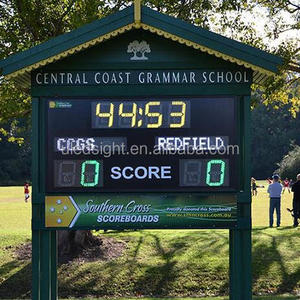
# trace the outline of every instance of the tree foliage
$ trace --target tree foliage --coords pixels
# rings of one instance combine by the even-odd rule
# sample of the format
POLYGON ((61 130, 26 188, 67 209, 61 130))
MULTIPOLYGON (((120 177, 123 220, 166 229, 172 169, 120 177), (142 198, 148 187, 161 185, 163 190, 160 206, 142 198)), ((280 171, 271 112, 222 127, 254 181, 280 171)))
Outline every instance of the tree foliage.
POLYGON ((25 180, 30 181, 31 177, 31 156, 32 158, 30 138, 31 132, 31 128, 27 121, 28 120, 14 120, 11 123, 3 125, 6 133, 7 131, 10 135, 9 139, 4 139, 0 143, 0 185, 23 185, 25 180), (20 140, 15 140, 15 136, 21 136, 25 137, 20 140), (17 142, 22 143, 22 148, 17 143, 17 142))
POLYGON ((277 163, 293 148, 293 144, 300 144, 300 137, 299 133, 300 123, 300 115, 298 114, 295 118, 291 116, 290 111, 289 113, 291 103, 277 108, 270 105, 258 105, 252 110, 251 135, 252 139, 251 146, 251 163, 252 175, 256 178, 266 178, 271 176, 278 167, 277 163))
POLYGON ((148 59, 145 57, 145 53, 149 53, 151 52, 149 44, 145 41, 138 42, 140 41, 135 40, 128 45, 127 53, 134 53, 134 56, 130 59, 135 60, 141 60, 148 59), (141 56, 137 56, 137 53, 141 53, 141 56))
MULTIPOLYGON (((290 39, 286 36, 287 32, 300 32, 300 7, 297 0, 180 0, 176 1, 172 0, 161 1, 157 0, 144 1, 144 4, 164 13, 174 16, 245 43, 282 56, 285 60, 285 64, 279 75, 271 79, 262 87, 253 86, 254 90, 259 89, 262 95, 263 103, 278 106, 290 103, 290 112, 295 115, 300 105, 299 94, 291 93, 295 85, 299 80, 299 57, 300 45, 296 38, 290 39), (266 19, 263 30, 259 30, 255 23, 263 20, 258 18, 252 18, 260 14, 266 19), (275 45, 269 41, 276 41, 275 45)), ((109 0, 105 1, 93 0, 0 0, 0 59, 4 58, 11 54, 22 51, 61 34, 72 30, 92 21, 103 17, 115 11, 130 5, 133 1, 121 0, 109 0)), ((0 78, 0 124, 16 118, 30 115, 30 103, 29 91, 21 91, 10 81, 0 78)), ((2 127, 1 133, 8 138, 16 137, 2 127)), ((20 143, 22 140, 18 138, 14 140, 20 143)))
POLYGON ((145 41, 142 41, 141 43, 140 41, 139 50, 141 52, 142 56, 142 58, 145 58, 145 53, 149 53, 151 52, 149 44, 145 41))
POLYGON ((133 58, 137 58, 137 53, 139 50, 140 43, 136 40, 132 42, 128 45, 127 53, 134 53, 134 54, 133 58))
POLYGON ((290 178, 294 180, 296 179, 296 175, 300 173, 300 147, 299 145, 295 145, 291 151, 289 151, 287 155, 285 155, 279 164, 279 169, 276 171, 280 174, 281 178, 290 178))

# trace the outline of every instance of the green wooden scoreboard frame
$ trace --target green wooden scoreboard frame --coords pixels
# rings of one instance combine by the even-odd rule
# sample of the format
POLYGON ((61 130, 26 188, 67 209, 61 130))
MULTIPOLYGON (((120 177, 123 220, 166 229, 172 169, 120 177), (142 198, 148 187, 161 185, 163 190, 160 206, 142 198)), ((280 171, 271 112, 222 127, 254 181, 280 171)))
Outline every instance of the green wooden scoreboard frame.
MULTIPOLYGON (((229 257, 230 299, 243 300, 252 299, 251 276, 251 204, 250 181, 250 96, 252 83, 260 84, 270 77, 275 75, 282 63, 282 59, 257 49, 226 38, 182 21, 162 14, 140 5, 140 1, 136 1, 135 5, 28 50, 11 56, 0 62, 1 73, 8 79, 14 80, 17 86, 25 90, 31 87, 32 105, 32 148, 33 156, 32 179, 33 186, 32 199, 32 264, 33 276, 32 299, 42 300, 57 299, 57 229, 69 229, 167 228, 171 229, 196 228, 229 229, 229 257), (120 191, 107 193, 47 192, 47 138, 47 113, 50 105, 54 110, 68 105, 75 99, 137 99, 154 99, 158 96, 162 98, 183 97, 187 99, 195 97, 217 98, 236 97, 236 131, 239 148, 238 167, 239 181, 234 190, 207 191, 195 190, 188 192, 168 191, 144 192, 139 190, 129 193, 120 191), (98 214, 92 214, 85 218, 79 216, 73 227, 68 223, 59 224, 51 221, 49 209, 65 201, 70 201, 70 196, 78 211, 82 211, 87 199, 93 198, 100 203, 109 198, 115 204, 127 203, 131 198, 142 204, 148 203, 158 211, 162 211, 160 217, 162 221, 155 224, 123 223, 96 224, 95 220, 98 214), (176 208, 191 205, 195 208, 221 205, 222 201, 230 204, 235 212, 228 220, 218 220, 205 214, 204 221, 198 216, 194 222, 184 215, 179 215, 179 223, 164 212, 165 204, 170 207, 176 202, 176 208), (172 82, 139 82, 136 76, 141 72, 154 73, 169 72, 179 74, 193 72, 199 81, 189 82, 185 80, 172 82), (117 82, 105 83, 95 79, 95 72, 106 72, 110 74, 124 72, 132 74, 132 78, 125 83, 117 82), (136 57, 129 45, 134 42, 139 49, 136 57), (57 81, 56 76, 62 72, 66 81, 57 81), (248 75, 246 80, 238 76, 234 79, 235 73, 248 75), (77 73, 78 80, 67 80, 68 76, 75 78, 77 73), (229 73, 229 80, 223 78, 229 73)), ((62 209, 59 213, 68 215, 62 209)))

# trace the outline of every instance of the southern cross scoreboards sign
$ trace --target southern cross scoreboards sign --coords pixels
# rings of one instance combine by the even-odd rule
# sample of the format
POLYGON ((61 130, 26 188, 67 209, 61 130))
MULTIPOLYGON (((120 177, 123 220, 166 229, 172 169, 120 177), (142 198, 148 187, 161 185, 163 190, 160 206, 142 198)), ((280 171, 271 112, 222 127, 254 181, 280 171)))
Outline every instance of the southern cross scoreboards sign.
POLYGON ((199 227, 199 222, 236 220, 236 197, 231 195, 224 196, 213 194, 219 192, 236 192, 239 184, 238 149, 233 146, 238 144, 237 97, 195 97, 173 96, 171 97, 117 98, 72 98, 46 99, 47 133, 47 158, 46 191, 49 195, 53 194, 66 196, 49 196, 46 200, 46 227, 120 227, 126 223, 126 227, 145 227, 158 228, 167 227, 170 222, 176 227, 199 227), (195 194, 198 192, 211 192, 206 195, 195 194), (152 193, 150 198, 143 193, 152 193))
POLYGON ((170 193, 160 194, 154 193, 150 195, 136 194, 127 193, 121 194, 119 193, 113 196, 106 194, 98 194, 88 195, 84 194, 72 196, 46 196, 46 227, 62 227, 87 229, 100 228, 104 229, 135 228, 200 228, 219 227, 223 228, 229 226, 229 222, 234 223, 237 217, 236 197, 231 195, 218 195, 214 194, 208 195, 179 193, 175 194, 170 193))

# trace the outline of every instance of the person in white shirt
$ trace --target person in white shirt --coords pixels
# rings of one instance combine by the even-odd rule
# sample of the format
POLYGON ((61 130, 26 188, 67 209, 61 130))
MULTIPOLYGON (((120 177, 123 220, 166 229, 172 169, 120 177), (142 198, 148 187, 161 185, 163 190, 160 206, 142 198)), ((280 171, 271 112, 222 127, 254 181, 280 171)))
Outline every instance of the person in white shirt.
POLYGON ((268 191, 270 198, 269 217, 269 223, 270 227, 273 227, 273 218, 274 210, 276 210, 277 222, 277 227, 280 227, 281 215, 280 210, 282 186, 279 182, 279 176, 277 175, 273 175, 273 183, 269 185, 268 190, 268 191))

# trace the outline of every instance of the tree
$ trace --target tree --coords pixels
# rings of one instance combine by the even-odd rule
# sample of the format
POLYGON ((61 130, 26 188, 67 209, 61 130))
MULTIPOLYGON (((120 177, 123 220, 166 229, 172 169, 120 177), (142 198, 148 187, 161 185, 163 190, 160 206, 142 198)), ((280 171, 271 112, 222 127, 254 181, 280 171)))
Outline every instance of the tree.
MULTIPOLYGON (((0 0, 0 60, 11 54, 22 51, 48 40, 51 38, 72 30, 97 19, 105 16, 112 11, 119 9, 120 4, 116 3, 112 9, 106 1, 84 0, 0 0)), ((17 118, 30 117, 31 109, 31 100, 29 96, 29 91, 22 91, 15 86, 13 81, 8 81, 0 77, 0 124, 11 122, 17 118)), ((13 137, 15 142, 22 143, 21 137, 13 136, 10 131, 3 127, 0 127, 0 139, 4 137, 8 139, 13 137)))
POLYGON ((280 174, 281 178, 287 178, 295 180, 296 176, 300 173, 300 146, 298 145, 294 145, 292 150, 286 155, 282 158, 281 162, 278 165, 279 167, 277 171, 280 174))
POLYGON ((25 180, 30 181, 31 179, 31 145, 30 141, 31 131, 31 127, 26 120, 15 120, 14 122, 7 124, 2 125, 8 133, 9 132, 12 136, 0 142, 0 185, 23 185, 25 180), (15 141, 15 139, 22 142, 22 146, 17 144, 15 141), (18 136, 21 135, 25 138, 15 138, 15 136, 18 136))
POLYGON ((134 56, 130 58, 132 59, 130 60, 146 60, 149 58, 145 57, 145 53, 149 53, 151 52, 149 44, 145 41, 138 42, 136 39, 135 41, 131 42, 128 46, 127 52, 130 53, 134 53, 134 56), (137 53, 141 52, 141 56, 137 56, 137 53))
POLYGON ((77 230, 73 231, 67 230, 61 230, 59 231, 58 232, 58 248, 59 260, 63 262, 67 260, 69 260, 65 257, 73 259, 72 258, 77 256, 82 250, 87 248, 90 246, 95 245, 97 241, 92 234, 91 231, 85 230, 77 230))
POLYGON ((251 125, 251 171, 252 176, 260 179, 270 177, 278 167, 277 163, 292 149, 293 143, 300 144, 299 127, 300 129, 300 115, 298 114, 296 118, 293 118, 289 112, 290 106, 288 105, 276 109, 270 105, 258 105, 252 110, 251 125))
POLYGON ((127 53, 134 53, 134 56, 130 58, 132 59, 130 60, 136 60, 138 59, 137 54, 138 51, 139 53, 140 43, 136 40, 132 42, 128 45, 127 53))
POLYGON ((145 41, 142 41, 139 46, 139 51, 142 53, 142 57, 141 58, 145 60, 145 59, 149 59, 146 57, 145 58, 145 53, 149 53, 151 52, 149 44, 145 41))

